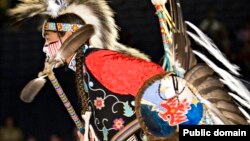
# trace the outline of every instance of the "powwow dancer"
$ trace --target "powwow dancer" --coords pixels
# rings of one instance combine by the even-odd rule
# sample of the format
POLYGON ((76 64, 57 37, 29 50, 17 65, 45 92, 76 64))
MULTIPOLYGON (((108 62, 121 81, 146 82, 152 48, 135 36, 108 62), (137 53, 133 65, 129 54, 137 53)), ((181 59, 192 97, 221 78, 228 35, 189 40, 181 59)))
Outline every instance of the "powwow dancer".
POLYGON ((209 51, 216 56, 220 56, 224 63, 235 75, 239 75, 236 68, 227 61, 205 35, 198 30, 193 24, 187 22, 188 25, 197 31, 198 36, 192 33, 186 31, 182 17, 180 4, 178 0, 171 0, 167 3, 167 0, 151 0, 156 8, 156 14, 159 16, 165 52, 165 60, 162 67, 150 61, 149 57, 137 50, 118 43, 117 25, 114 22, 112 10, 104 0, 21 0, 21 3, 15 8, 10 10, 10 15, 16 18, 17 22, 21 22, 25 19, 33 17, 38 15, 46 17, 43 27, 43 36, 45 39, 45 45, 43 49, 47 57, 45 64, 49 64, 53 61, 52 70, 65 64, 70 68, 76 72, 77 85, 78 93, 82 99, 83 116, 85 131, 84 135, 82 136, 83 140, 166 140, 178 140, 178 126, 190 124, 248 124, 247 119, 248 115, 243 109, 234 103, 233 99, 246 107, 250 107, 249 92, 237 79, 228 72, 218 67, 205 56, 196 51, 192 51, 187 33, 198 42, 208 48, 209 51), (80 30, 86 28, 86 25, 93 25, 94 29, 94 33, 88 41, 81 39, 85 32, 78 34, 80 30), (197 62, 193 52, 204 60, 209 66, 197 62), (221 81, 214 76, 214 71, 217 73, 223 73, 221 81), (169 4, 171 8, 171 13, 170 15, 164 4, 169 4), (71 57, 63 58, 57 55, 66 54, 71 57), (231 90, 225 91, 223 83, 227 85, 231 90), (241 95, 239 91, 245 92, 241 95), (63 51, 64 47, 68 48, 63 51))

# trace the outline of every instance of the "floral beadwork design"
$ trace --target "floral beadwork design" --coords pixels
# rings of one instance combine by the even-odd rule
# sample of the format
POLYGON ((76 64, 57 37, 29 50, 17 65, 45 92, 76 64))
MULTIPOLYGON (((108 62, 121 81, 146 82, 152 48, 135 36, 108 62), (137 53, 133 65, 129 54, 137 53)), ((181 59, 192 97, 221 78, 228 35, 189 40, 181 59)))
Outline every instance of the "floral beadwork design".
POLYGON ((113 126, 114 130, 120 130, 124 128, 124 120, 122 118, 118 118, 114 120, 113 123, 114 123, 113 126))
POLYGON ((105 107, 104 99, 100 97, 97 97, 95 101, 94 99, 94 104, 96 108, 96 109, 100 110, 105 107))
MULTIPOLYGON (((98 139, 105 141, 111 140, 113 136, 126 127, 127 124, 131 122, 136 118, 134 109, 135 105, 134 97, 132 95, 115 93, 111 91, 102 85, 93 75, 89 69, 85 61, 86 57, 90 53, 98 50, 93 49, 92 50, 85 46, 83 61, 84 59, 83 68, 83 72, 84 76, 83 85, 87 99, 88 105, 92 113, 89 121, 93 128, 96 134, 98 139)), ((74 63, 71 64, 74 66, 74 63)))
POLYGON ((122 100, 119 99, 119 95, 115 95, 105 91, 105 90, 99 87, 96 87, 97 85, 94 81, 90 79, 90 75, 87 70, 85 77, 85 81, 84 81, 87 88, 88 93, 87 94, 89 105, 94 108, 92 108, 93 118, 94 127, 97 131, 98 134, 98 131, 103 135, 98 137, 105 141, 110 140, 110 137, 125 127, 128 123, 128 119, 131 119, 131 117, 135 116, 135 111, 133 110, 134 106, 132 103, 134 102, 134 99, 129 99, 131 100, 126 99, 122 100), (108 111, 108 117, 102 116, 106 114, 107 114, 108 111), (94 96, 93 93, 90 92, 94 92, 94 96))

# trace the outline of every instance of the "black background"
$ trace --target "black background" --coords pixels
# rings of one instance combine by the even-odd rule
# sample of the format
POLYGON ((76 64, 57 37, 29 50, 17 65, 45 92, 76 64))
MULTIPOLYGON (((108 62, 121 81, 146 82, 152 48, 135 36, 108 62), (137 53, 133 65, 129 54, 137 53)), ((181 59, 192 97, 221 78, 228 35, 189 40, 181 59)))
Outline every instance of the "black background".
MULTIPOLYGON (((42 52, 43 40, 40 33, 37 29, 37 19, 32 19, 19 30, 14 29, 6 19, 1 19, 0 32, 0 125, 3 125, 3 120, 8 116, 14 117, 18 126, 23 130, 25 136, 34 135, 41 141, 46 141, 52 133, 60 134, 66 140, 71 140, 72 132, 74 125, 62 103, 48 80, 46 84, 42 90, 32 103, 28 104, 23 102, 19 99, 20 92, 27 82, 37 77, 38 72, 43 69, 44 54, 42 52)), ((158 63, 163 54, 163 50, 159 28, 159 24, 153 7, 149 0, 110 0, 109 4, 114 9, 116 22, 121 28, 119 32, 121 37, 120 42, 124 43, 140 50, 151 56, 153 61, 158 63)), ((205 17, 207 12, 212 9, 216 12, 218 20, 222 21, 226 26, 230 34, 230 40, 235 43, 235 33, 242 28, 250 12, 249 11, 250 8, 248 0, 241 0, 237 1, 233 0, 191 0, 193 1, 182 0, 181 2, 183 7, 184 19, 192 22, 198 25, 205 17)), ((76 109, 79 113, 79 102, 75 93, 75 86, 74 73, 64 68, 56 69, 56 74, 65 92, 76 109)), ((247 79, 248 71, 243 68, 241 72, 247 79)), ((15 6, 15 1, 10 1, 10 7, 15 6)), ((233 45, 237 51, 238 44, 233 45)), ((194 43, 192 47, 197 47, 194 43)), ((248 60, 240 60, 243 62, 248 60)))

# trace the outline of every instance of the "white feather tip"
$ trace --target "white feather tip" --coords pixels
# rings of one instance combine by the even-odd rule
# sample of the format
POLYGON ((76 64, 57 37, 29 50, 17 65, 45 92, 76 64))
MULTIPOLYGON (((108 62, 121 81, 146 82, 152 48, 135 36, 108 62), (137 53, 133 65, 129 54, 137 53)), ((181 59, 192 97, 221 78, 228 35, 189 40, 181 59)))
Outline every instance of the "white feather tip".
POLYGON ((167 0, 151 0, 151 2, 155 5, 163 5, 167 3, 167 0))
POLYGON ((59 15, 59 11, 60 11, 63 5, 58 4, 54 1, 56 0, 48 0, 48 5, 47 10, 50 15, 55 18, 56 17, 59 15))

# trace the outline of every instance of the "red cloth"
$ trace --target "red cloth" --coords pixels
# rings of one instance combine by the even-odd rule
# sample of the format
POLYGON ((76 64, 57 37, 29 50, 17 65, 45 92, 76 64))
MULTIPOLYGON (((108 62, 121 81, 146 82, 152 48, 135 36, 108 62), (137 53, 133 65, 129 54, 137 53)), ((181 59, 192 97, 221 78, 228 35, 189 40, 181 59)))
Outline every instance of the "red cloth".
POLYGON ((124 95, 130 94, 134 96, 136 96, 140 88, 141 88, 145 81, 152 77, 156 75, 164 72, 164 70, 158 65, 157 64, 140 59, 135 58, 121 53, 109 50, 100 50, 89 54, 86 58, 86 65, 87 67, 98 81, 104 86, 112 92, 124 95))

